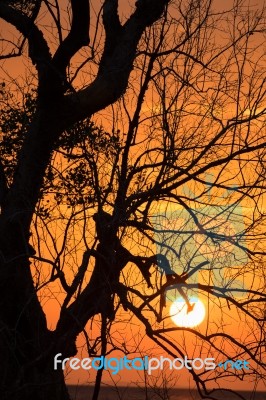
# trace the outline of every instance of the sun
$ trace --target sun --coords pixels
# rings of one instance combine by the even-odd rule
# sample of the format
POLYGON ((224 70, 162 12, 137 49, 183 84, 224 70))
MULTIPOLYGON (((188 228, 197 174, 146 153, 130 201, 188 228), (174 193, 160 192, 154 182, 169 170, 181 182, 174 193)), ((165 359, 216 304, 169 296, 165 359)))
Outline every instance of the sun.
POLYGON ((205 317, 205 307, 202 301, 197 298, 193 297, 189 301, 193 309, 190 311, 188 311, 188 306, 183 298, 179 298, 174 301, 170 307, 170 316, 173 321, 177 326, 182 327, 193 327, 197 326, 202 323, 205 317))

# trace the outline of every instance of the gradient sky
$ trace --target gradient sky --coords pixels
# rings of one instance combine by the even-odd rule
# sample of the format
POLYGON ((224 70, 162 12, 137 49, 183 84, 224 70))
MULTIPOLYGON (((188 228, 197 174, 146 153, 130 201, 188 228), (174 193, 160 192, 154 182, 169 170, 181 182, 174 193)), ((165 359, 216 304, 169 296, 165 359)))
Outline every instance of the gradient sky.
MULTIPOLYGON (((145 330, 139 326, 139 322, 134 318, 129 320, 129 314, 121 310, 118 319, 113 328, 113 337, 117 336, 118 340, 122 343, 121 333, 119 331, 123 333, 123 340, 132 348, 137 348, 133 356, 144 355, 154 356, 167 355, 161 349, 157 348, 151 340, 145 336, 145 330)), ((202 298, 208 312, 208 320, 206 320, 198 327, 198 331, 203 334, 207 331, 216 332, 220 327, 216 325, 223 321, 227 335, 242 337, 250 333, 241 322, 238 312, 235 308, 229 309, 225 300, 221 300, 220 307, 216 304, 209 303, 207 298, 202 298)), ((3 71, 2 75, 7 82, 16 81, 21 91, 27 90, 24 85, 25 81, 25 73, 27 77, 27 87, 33 81, 32 74, 34 69, 26 58, 6 60, 3 64, 3 71)), ((61 298, 60 289, 55 282, 49 288, 45 288, 41 295, 43 307, 47 316, 48 321, 48 325, 52 330, 55 326, 60 312, 60 304, 61 298)), ((208 354, 208 348, 200 348, 200 342, 195 339, 189 332, 179 330, 169 334, 170 339, 177 340, 185 354, 187 354, 191 357, 196 357, 203 354, 208 354)), ((131 384, 136 381, 143 382, 143 378, 138 372, 124 371, 113 378, 118 385, 127 384, 131 384)), ((94 374, 81 371, 73 371, 67 375, 67 382, 71 384, 93 382, 94 378, 94 374)), ((246 376, 243 381, 237 381, 229 377, 221 383, 233 389, 242 390, 249 390, 253 388, 246 376)), ((180 387, 193 387, 193 381, 187 372, 184 369, 182 372, 176 371, 176 385, 180 387)), ((134 5, 135 1, 125 2, 120 1, 120 14, 122 20, 127 17, 131 9, 134 5)), ((87 352, 85 348, 85 342, 82 334, 77 341, 79 349, 77 357, 87 357, 87 352)), ((1 22, 0 28, 3 33, 9 32, 8 37, 13 38, 16 34, 8 25, 1 22)), ((217 0, 217 10, 221 11, 222 7, 226 8, 232 4, 232 0, 227 0, 221 3, 217 0)), ((109 111, 108 118, 110 118, 110 110, 101 113, 101 121, 108 127, 110 121, 103 120, 109 111)), ((92 336, 97 336, 99 332, 98 328, 97 316, 93 325, 93 331, 92 336)), ((248 288, 252 280, 252 275, 245 276, 245 284, 248 288)), ((111 378, 108 372, 104 372, 103 381, 110 383, 111 378)), ((99 7, 99 2, 95 0, 91 2, 95 10, 96 15, 99 7)), ((173 322, 169 319, 166 323, 168 327, 174 327, 173 322)), ((250 4, 262 4, 262 1, 252 0, 250 4)), ((258 381, 258 389, 262 390, 266 388, 258 381)), ((117 349, 112 355, 121 356, 121 352, 117 349)), ((85 79, 86 73, 81 75, 81 83, 85 79)), ((39 19, 41 23, 47 22, 44 17, 39 19)), ((88 330, 91 330, 91 321, 88 324, 88 330)), ((146 101, 151 103, 151 98, 146 101)), ((166 304, 168 310, 170 304, 166 304)), ((215 358, 215 352, 211 355, 215 358)))

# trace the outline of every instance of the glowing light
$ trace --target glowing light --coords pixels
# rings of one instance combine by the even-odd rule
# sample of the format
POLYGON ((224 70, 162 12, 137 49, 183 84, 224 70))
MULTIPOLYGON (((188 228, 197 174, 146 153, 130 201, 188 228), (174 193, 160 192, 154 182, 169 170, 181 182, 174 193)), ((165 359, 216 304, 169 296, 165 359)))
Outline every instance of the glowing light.
POLYGON ((170 316, 173 321, 177 326, 182 327, 194 327, 200 324, 204 320, 205 316, 205 309, 204 305, 201 300, 197 298, 193 298, 189 300, 191 306, 191 310, 188 310, 188 306, 183 298, 180 298, 174 301, 170 307, 170 316))

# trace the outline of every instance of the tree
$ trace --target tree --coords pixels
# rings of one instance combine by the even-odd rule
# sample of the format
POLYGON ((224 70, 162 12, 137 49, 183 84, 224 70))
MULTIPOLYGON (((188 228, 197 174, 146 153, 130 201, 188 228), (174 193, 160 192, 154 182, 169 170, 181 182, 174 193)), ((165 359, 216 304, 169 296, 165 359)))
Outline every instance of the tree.
MULTIPOLYGON (((138 43, 145 28, 154 23, 161 15, 168 1, 159 1, 153 4, 149 1, 139 1, 130 19, 122 26, 119 21, 117 11, 118 1, 106 1, 103 6, 103 23, 106 35, 104 48, 96 77, 89 87, 73 93, 67 84, 66 70, 72 57, 85 45, 89 43, 90 6, 88 1, 71 1, 72 19, 68 35, 63 39, 59 34, 59 44, 52 57, 47 42, 35 21, 43 2, 39 1, 26 2, 6 1, 1 3, 0 16, 6 21, 14 26, 27 40, 30 58, 38 73, 38 96, 36 112, 21 149, 17 166, 10 187, 5 186, 5 177, 3 171, 1 178, 3 189, 1 200, 1 245, 2 261, 1 285, 2 297, 1 302, 2 348, 3 360, 1 374, 3 378, 2 392, 12 390, 12 396, 20 398, 66 398, 65 385, 58 385, 58 379, 63 380, 63 376, 51 370, 51 365, 43 360, 43 349, 49 348, 51 342, 62 341, 64 334, 60 339, 50 333, 46 326, 45 318, 36 295, 29 267, 29 248, 30 226, 46 169, 56 142, 62 133, 69 125, 91 115, 117 100, 125 91, 130 73, 132 69, 138 43), (34 393, 34 386, 42 382, 52 382, 46 388, 46 393, 34 393), (31 369, 32 362, 40 365, 31 369), (19 392, 14 383, 19 381, 19 392), (11 354, 5 349, 12 349, 11 354)), ((74 352, 66 349, 66 354, 74 352)))
MULTIPOLYGON (((185 355, 187 350, 181 336, 176 342, 171 333, 180 331, 197 338, 204 354, 213 354, 235 359, 248 357, 251 363, 250 371, 228 370, 202 374, 193 369, 191 373, 201 393, 214 397, 215 393, 209 393, 208 382, 220 381, 228 374, 240 379, 247 374, 256 379, 264 379, 265 365, 263 360, 265 285, 263 270, 265 213, 263 209, 265 160, 265 63, 262 42, 265 31, 265 8, 247 8, 245 1, 238 0, 226 11, 220 12, 212 1, 160 1, 138 0, 129 18, 122 25, 118 15, 118 1, 105 0, 102 9, 102 26, 98 15, 94 32, 89 26, 91 6, 87 1, 71 1, 71 20, 65 37, 58 2, 37 1, 19 2, 6 0, 0 4, 0 16, 23 35, 15 45, 7 38, 4 59, 23 55, 27 42, 29 58, 36 68, 38 84, 36 101, 29 95, 25 97, 24 110, 12 104, 7 91, 3 87, 2 139, 5 145, 1 151, 1 209, 0 232, 1 262, 1 390, 5 399, 68 399, 62 371, 53 369, 53 357, 57 352, 68 358, 76 354, 76 338, 94 317, 100 314, 102 322, 102 353, 108 349, 104 337, 114 345, 115 338, 108 331, 122 310, 140 321, 149 337, 174 357, 185 355), (209 309, 222 311, 203 333, 196 328, 174 327, 169 322, 167 301, 177 294, 185 301, 188 314, 192 309, 191 297, 195 292, 206 299, 209 309), (48 329, 38 294, 43 286, 59 282, 64 295, 57 327, 53 332, 48 329), (248 327, 245 339, 234 336, 225 326, 224 313, 235 308, 248 327), (58 32, 51 42, 52 54, 37 17, 44 8, 58 32), (115 103, 112 109, 112 129, 98 128, 92 121, 92 115, 115 103), (75 68, 74 57, 90 44, 91 54, 75 68), (87 68, 92 79, 79 89, 78 74, 87 68), (218 27, 229 33, 219 39, 218 27), (105 36, 103 45, 98 33, 102 28, 105 36), (252 282, 249 287, 242 287, 247 280, 252 282), (89 40, 90 30, 96 35, 89 40)), ((91 354, 99 348, 88 341, 91 354)))

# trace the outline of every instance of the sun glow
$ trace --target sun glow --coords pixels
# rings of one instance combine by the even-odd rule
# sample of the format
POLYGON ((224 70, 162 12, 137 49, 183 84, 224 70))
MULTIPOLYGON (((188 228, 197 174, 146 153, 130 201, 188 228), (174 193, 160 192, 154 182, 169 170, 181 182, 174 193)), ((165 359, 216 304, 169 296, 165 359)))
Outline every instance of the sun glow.
POLYGON ((205 309, 204 305, 201 300, 197 298, 193 298, 189 300, 192 309, 188 311, 188 306, 183 298, 179 298, 174 301, 170 307, 170 316, 172 320, 177 326, 182 327, 194 327, 202 323, 205 317, 205 309))

